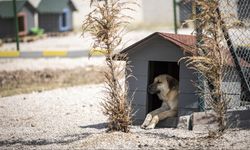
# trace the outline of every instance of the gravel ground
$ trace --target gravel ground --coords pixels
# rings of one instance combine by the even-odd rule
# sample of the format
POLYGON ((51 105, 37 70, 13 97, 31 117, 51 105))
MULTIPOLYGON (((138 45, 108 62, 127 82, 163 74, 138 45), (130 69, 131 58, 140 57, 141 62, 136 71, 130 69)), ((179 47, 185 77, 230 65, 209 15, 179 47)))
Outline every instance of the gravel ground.
POLYGON ((0 149, 141 149, 202 149, 250 149, 250 130, 229 130, 222 137, 215 139, 209 139, 205 133, 175 129, 170 128, 166 129, 143 130, 136 126, 132 126, 131 133, 121 133, 117 132, 109 133, 105 132, 106 119, 101 112, 100 103, 103 96, 103 84, 95 85, 80 86, 36 93, 0 98, 0 149))
MULTIPOLYGON (((250 149, 250 131, 236 129, 227 131, 222 137, 214 139, 207 138, 207 133, 167 128, 163 129, 143 130, 136 126, 131 126, 131 133, 121 133, 117 132, 109 133, 105 133, 106 118, 102 113, 99 103, 102 101, 103 93, 103 84, 89 85, 57 89, 49 91, 38 92, 8 97, 0 98, 0 149, 210 149, 250 149)), ((94 57, 89 60, 88 58, 80 58, 70 59, 66 58, 34 59, 0 59, 0 71, 29 70, 60 69, 72 69, 77 67, 96 66, 102 66, 105 59, 101 57, 95 58, 94 57)), ((68 41, 61 39, 63 43, 68 41)))
POLYGON ((94 125, 101 127, 106 118, 101 113, 99 105, 101 94, 96 94, 102 91, 101 85, 91 85, 87 86, 81 86, 72 88, 60 89, 38 93, 2 98, 0 100, 0 149, 11 148, 41 148, 45 149, 50 148, 57 149, 74 147, 80 144, 83 139, 92 134, 100 133, 104 131, 99 129, 91 128, 94 125))

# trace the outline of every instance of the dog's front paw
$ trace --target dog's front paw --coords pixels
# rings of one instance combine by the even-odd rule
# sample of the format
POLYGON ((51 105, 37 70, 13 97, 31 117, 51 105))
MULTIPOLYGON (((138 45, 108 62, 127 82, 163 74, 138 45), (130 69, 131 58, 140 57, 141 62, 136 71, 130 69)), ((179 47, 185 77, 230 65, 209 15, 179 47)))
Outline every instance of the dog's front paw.
POLYGON ((151 124, 144 129, 148 130, 156 128, 155 127, 155 125, 153 124, 151 124))
POLYGON ((144 124, 143 123, 140 127, 142 128, 140 129, 145 129, 147 126, 144 124))

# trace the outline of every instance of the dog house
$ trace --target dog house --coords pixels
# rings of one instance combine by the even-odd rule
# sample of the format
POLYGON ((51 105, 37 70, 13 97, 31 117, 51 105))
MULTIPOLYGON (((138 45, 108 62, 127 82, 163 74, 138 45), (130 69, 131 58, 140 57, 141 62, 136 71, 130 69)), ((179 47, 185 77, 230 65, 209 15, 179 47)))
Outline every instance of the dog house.
POLYGON ((69 31, 73 29, 73 12, 77 10, 74 4, 71 0, 41 0, 39 4, 37 9, 39 14, 38 13, 39 27, 44 29, 46 33, 47 32, 58 32, 69 31))
MULTIPOLYGON (((166 33, 162 33, 156 32, 147 37, 140 41, 132 45, 120 52, 120 54, 127 53, 128 58, 131 62, 133 74, 136 78, 129 78, 128 81, 130 91, 129 92, 129 97, 134 93, 134 98, 132 102, 133 110, 136 112, 134 118, 136 124, 141 124, 145 118, 146 114, 151 111, 160 107, 161 105, 161 100, 158 99, 157 95, 151 95, 147 92, 147 88, 150 83, 152 83, 155 77, 160 74, 168 74, 174 77, 179 80, 179 87, 180 91, 179 100, 179 115, 186 115, 199 110, 198 101, 198 97, 195 93, 195 89, 192 84, 191 80, 197 80, 195 75, 192 70, 187 68, 183 61, 178 63, 179 59, 187 55, 192 55, 192 50, 191 52, 190 47, 194 46, 196 42, 196 37, 189 35, 183 35, 166 33)), ((175 126, 178 119, 175 118, 171 119, 166 119, 166 121, 161 121, 159 126, 171 127, 175 126)))
MULTIPOLYGON (((36 10, 31 3, 27 0, 17 0, 16 3, 17 12, 19 31, 19 36, 23 36, 28 34, 30 29, 34 27, 35 26, 35 22, 34 15, 36 11, 36 10)), ((16 33, 15 27, 15 23, 13 9, 13 1, 9 0, 3 0, 1 1, 0 2, 0 38, 5 37, 3 38, 12 37, 10 38, 15 37, 15 31, 16 33)))
MULTIPOLYGON (((199 81, 208 91, 205 80, 198 78, 198 75, 192 70, 186 67, 185 61, 178 62, 182 57, 187 56, 194 55, 194 51, 192 49, 196 43, 196 36, 165 33, 156 32, 136 43, 121 51, 119 54, 126 54, 128 57, 128 61, 131 62, 132 71, 135 78, 128 78, 129 91, 128 95, 135 98, 131 101, 134 112, 135 110, 134 121, 135 124, 141 124, 144 120, 147 113, 160 107, 162 101, 158 99, 157 95, 150 95, 147 91, 148 85, 152 83, 155 77, 161 74, 168 74, 179 80, 179 95, 178 116, 189 115, 195 112, 200 111, 202 107, 207 108, 206 104, 202 103, 203 101, 197 96, 196 89, 193 85, 193 81, 199 81)), ((232 57, 225 69, 225 77, 222 84, 222 89, 230 98, 232 103, 238 103, 232 105, 235 106, 240 104, 242 92, 241 85, 241 81, 238 76, 234 78, 228 76, 232 71, 234 67, 232 57)), ((179 118, 169 118, 162 121, 156 126, 167 127, 176 127, 179 118)), ((236 75, 237 72, 233 73, 236 75)))

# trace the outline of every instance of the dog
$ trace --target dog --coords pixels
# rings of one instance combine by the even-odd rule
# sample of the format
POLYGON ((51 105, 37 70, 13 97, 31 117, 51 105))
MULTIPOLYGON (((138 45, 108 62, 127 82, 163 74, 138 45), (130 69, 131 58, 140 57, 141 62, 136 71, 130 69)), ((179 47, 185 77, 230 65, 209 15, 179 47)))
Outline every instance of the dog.
POLYGON ((142 125, 141 124, 141 128, 146 129, 154 129, 157 123, 161 120, 171 117, 176 117, 178 112, 178 104, 179 88, 179 84, 177 80, 171 76, 166 74, 162 74, 154 78, 154 82, 148 86, 148 92, 151 94, 157 94, 158 98, 163 101, 161 107, 147 114, 147 115, 142 125))

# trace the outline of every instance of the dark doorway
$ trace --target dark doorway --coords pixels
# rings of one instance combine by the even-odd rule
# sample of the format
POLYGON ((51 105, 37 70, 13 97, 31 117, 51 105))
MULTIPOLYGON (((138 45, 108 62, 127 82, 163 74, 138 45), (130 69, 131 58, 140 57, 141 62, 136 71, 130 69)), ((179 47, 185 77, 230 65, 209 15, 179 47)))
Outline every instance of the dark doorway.
POLYGON ((19 32, 24 32, 25 30, 24 16, 19 16, 18 18, 18 22, 19 32))
POLYGON ((23 36, 26 35, 27 31, 27 24, 26 20, 27 22, 26 18, 26 14, 24 13, 19 13, 18 16, 18 24, 19 34, 18 32, 19 36, 23 36))
POLYGON ((70 26, 69 18, 70 16, 70 10, 66 8, 66 10, 65 8, 63 12, 60 16, 59 22, 61 23, 59 23, 60 31, 68 31, 70 26))
MULTIPOLYGON (((177 63, 178 62, 174 62, 158 61, 149 61, 148 70, 148 85, 152 83, 153 83, 155 77, 161 74, 168 74, 172 76, 178 80, 179 80, 179 67, 177 63)), ((147 113, 158 108, 161 106, 162 102, 163 101, 159 100, 156 94, 152 95, 148 93, 147 95, 148 101, 147 113)))

